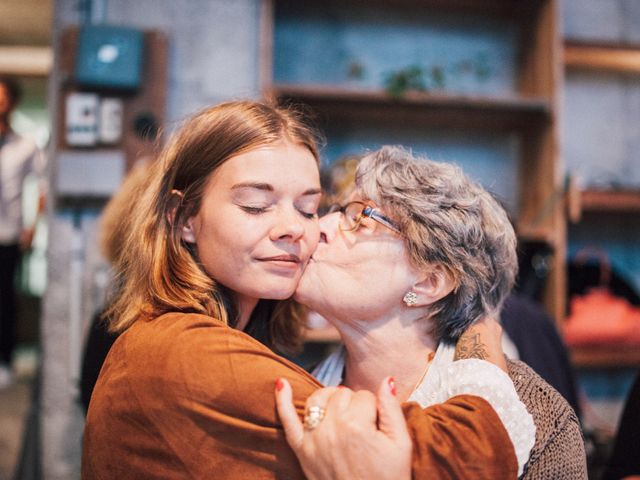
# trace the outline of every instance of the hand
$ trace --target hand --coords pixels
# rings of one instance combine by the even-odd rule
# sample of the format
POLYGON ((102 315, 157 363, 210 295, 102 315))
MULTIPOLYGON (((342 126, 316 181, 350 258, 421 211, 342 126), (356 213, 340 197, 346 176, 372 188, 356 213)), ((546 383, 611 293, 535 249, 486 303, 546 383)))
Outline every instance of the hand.
POLYGON ((366 479, 376 480, 393 479, 410 479, 412 445, 400 405, 393 392, 392 378, 386 378, 375 395, 365 390, 356 392, 344 387, 330 387, 318 390, 307 399, 306 407, 317 406, 325 407, 325 415, 317 427, 311 430, 303 426, 292 403, 292 391, 288 381, 279 379, 280 390, 276 389, 276 403, 287 441, 299 460, 305 475, 311 480, 335 479, 339 480, 366 479))
POLYGON ((19 246, 21 251, 24 252, 29 251, 32 247, 35 232, 35 228, 26 228, 22 230, 19 240, 19 246))
POLYGON ((454 360, 474 358, 486 360, 496 365, 508 373, 506 361, 501 343, 502 337, 502 327, 494 318, 486 317, 477 321, 466 330, 464 334, 460 337, 456 345, 454 360))

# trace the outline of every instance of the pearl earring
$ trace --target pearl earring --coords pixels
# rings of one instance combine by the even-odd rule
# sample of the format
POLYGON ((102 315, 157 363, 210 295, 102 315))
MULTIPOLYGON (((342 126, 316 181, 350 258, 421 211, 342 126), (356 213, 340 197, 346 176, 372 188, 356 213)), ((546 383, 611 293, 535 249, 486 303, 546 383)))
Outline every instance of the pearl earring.
POLYGON ((414 291, 410 291, 403 296, 403 301, 406 305, 406 306, 410 307, 414 306, 417 302, 417 295, 414 291))

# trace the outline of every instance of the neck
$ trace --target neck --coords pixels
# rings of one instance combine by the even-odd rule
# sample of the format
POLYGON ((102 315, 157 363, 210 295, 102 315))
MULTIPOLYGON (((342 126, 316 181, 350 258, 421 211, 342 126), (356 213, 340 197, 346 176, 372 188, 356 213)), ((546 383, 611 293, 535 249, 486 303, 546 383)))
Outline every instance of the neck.
POLYGON ((236 294, 236 303, 238 311, 238 320, 236 324, 235 328, 239 330, 244 331, 249 322, 249 320, 259 300, 254 298, 242 297, 236 294))
POLYGON ((423 320, 393 317, 370 321, 351 321, 347 324, 335 321, 335 326, 340 332, 347 351, 344 384, 355 390, 365 389, 375 392, 384 378, 388 376, 394 377, 398 398, 402 401, 407 399, 422 379, 428 367, 428 356, 435 351, 437 344, 427 332, 428 324, 423 320))

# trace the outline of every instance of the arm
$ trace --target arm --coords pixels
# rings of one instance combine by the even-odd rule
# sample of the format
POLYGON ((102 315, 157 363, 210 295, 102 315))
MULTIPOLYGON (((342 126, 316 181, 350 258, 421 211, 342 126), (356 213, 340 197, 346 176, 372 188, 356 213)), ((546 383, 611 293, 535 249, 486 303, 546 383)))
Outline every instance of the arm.
POLYGON ((413 444, 412 470, 414 480, 473 478, 516 479, 518 466, 513 446, 495 410, 483 398, 461 394, 443 403, 423 410, 417 403, 403 404, 403 409, 413 444))
POLYGON ((302 425, 297 413, 292 407, 293 392, 288 382, 280 378, 276 384, 276 402, 287 440, 300 462, 306 477, 311 480, 340 479, 410 480, 411 476, 411 442, 399 404, 396 400, 392 380, 388 379, 381 384, 377 399, 370 391, 355 392, 347 388, 331 387, 318 390, 307 399, 307 406, 319 406, 327 410, 318 426, 312 429, 302 425))
POLYGON ((45 174, 46 166, 45 157, 42 151, 34 145, 34 152, 30 159, 30 174, 34 174, 38 181, 38 198, 35 213, 32 224, 23 228, 20 235, 19 242, 20 249, 24 252, 30 250, 32 247, 36 227, 39 219, 45 210, 46 202, 46 187, 45 174))
POLYGON ((556 432, 551 440, 539 454, 531 459, 523 478, 527 479, 544 478, 555 478, 588 479, 585 446, 581 428, 577 418, 574 413, 563 426, 556 432))
POLYGON ((503 353, 501 343, 502 329, 499 323, 488 317, 477 321, 461 336, 456 345, 452 363, 446 367, 446 372, 442 374, 447 392, 440 392, 439 402, 457 394, 465 394, 476 395, 488 401, 506 429, 515 451, 518 463, 518 475, 522 475, 535 443, 536 429, 533 418, 520 398, 508 373, 506 358, 503 353))
POLYGON ((31 249, 33 245, 33 241, 35 233, 36 226, 39 218, 43 214, 46 203, 45 194, 41 191, 39 191, 38 196, 38 200, 36 216, 33 225, 23 228, 19 239, 19 243, 21 251, 25 252, 31 249))
MULTIPOLYGON (((465 477, 470 474, 486 478, 515 478, 518 465, 514 461, 514 447, 497 414, 486 400, 470 395, 460 395, 441 404, 423 410, 416 404, 404 405, 404 411, 413 445, 412 469, 415 478, 428 477, 447 478, 454 471, 454 477, 465 477)), ((288 406, 288 391, 286 386, 282 392, 277 392, 279 410, 289 442, 300 461, 306 474, 311 478, 359 478, 348 466, 357 462, 360 469, 366 464, 370 467, 365 476, 369 478, 385 478, 386 470, 379 471, 380 464, 397 464, 396 478, 402 478, 403 439, 401 425, 388 429, 392 434, 390 438, 383 438, 386 433, 377 427, 375 414, 358 420, 358 412, 347 402, 330 402, 333 395, 344 397, 347 390, 324 389, 312 395, 306 404, 326 405, 326 419, 312 432, 305 432, 294 412, 288 406), (392 459, 382 456, 384 451, 392 451, 396 454, 392 459), (383 445, 397 442, 393 449, 383 445), (363 451, 355 446, 368 445, 363 451), (340 474, 340 469, 349 472, 340 474)), ((483 319, 470 328, 460 340, 456 353, 457 360, 484 359, 497 363, 506 371, 506 362, 500 346, 501 326, 491 319, 483 319)), ((385 395, 384 384, 378 393, 378 424, 382 415, 380 408, 393 409, 393 400, 385 395)))
POLYGON ((416 403, 405 404, 401 407, 387 381, 381 384, 376 397, 367 392, 354 392, 345 388, 327 388, 316 391, 307 401, 307 405, 324 405, 326 409, 325 417, 314 430, 305 429, 291 404, 292 392, 286 380, 276 392, 278 411, 285 430, 287 440, 298 458, 307 477, 312 480, 329 478, 340 479, 394 479, 477 478, 512 479, 516 477, 517 463, 509 438, 497 415, 485 400, 470 396, 459 396, 439 405, 422 410, 416 403))

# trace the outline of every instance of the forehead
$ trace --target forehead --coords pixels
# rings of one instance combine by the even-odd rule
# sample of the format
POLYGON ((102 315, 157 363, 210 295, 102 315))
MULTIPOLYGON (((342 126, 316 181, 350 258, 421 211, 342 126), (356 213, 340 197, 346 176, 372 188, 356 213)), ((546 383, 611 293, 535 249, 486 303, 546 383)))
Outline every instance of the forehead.
POLYGON ((375 197, 368 195, 362 190, 358 188, 351 193, 348 198, 346 202, 358 201, 377 208, 380 209, 385 208, 379 203, 375 197))
POLYGON ((305 189, 319 186, 319 170, 314 156, 306 147, 287 141, 281 141, 276 143, 257 148, 232 157, 223 164, 212 174, 209 185, 221 188, 230 188, 238 184, 266 183, 276 188, 294 188, 299 186, 305 189))

